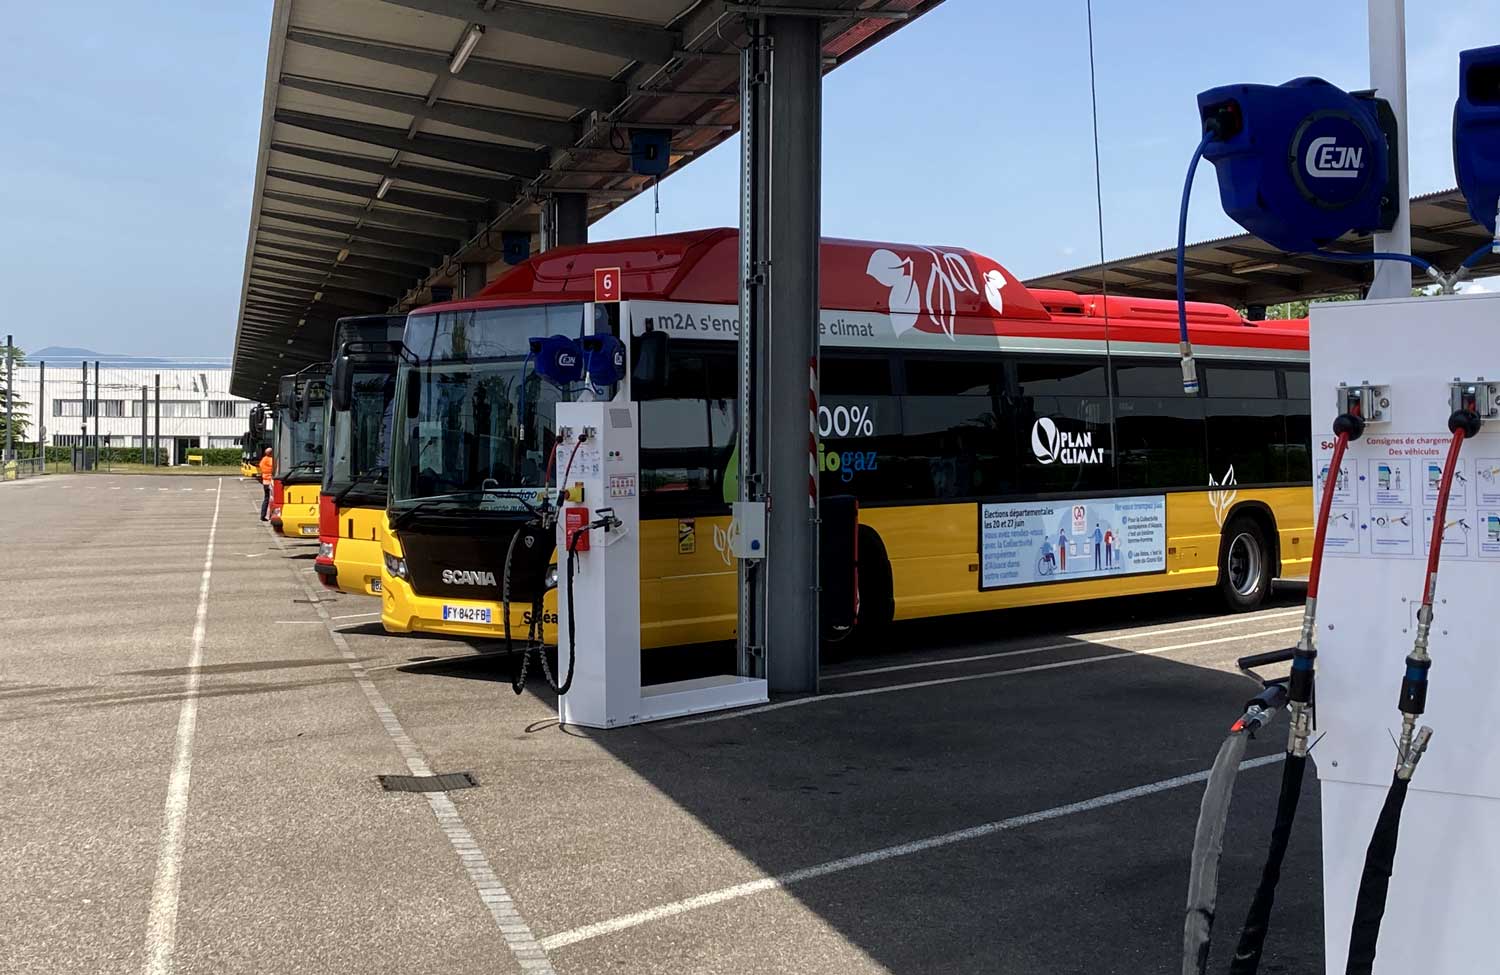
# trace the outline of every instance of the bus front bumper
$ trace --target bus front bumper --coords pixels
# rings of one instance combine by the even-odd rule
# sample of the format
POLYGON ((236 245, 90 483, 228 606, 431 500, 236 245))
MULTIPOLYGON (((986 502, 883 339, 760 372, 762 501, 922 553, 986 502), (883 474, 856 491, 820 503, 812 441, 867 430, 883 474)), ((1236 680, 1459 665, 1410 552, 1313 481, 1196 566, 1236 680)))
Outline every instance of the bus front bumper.
POLYGON ((373 539, 360 539, 341 537, 337 541, 332 560, 318 559, 314 568, 326 585, 346 593, 355 593, 379 596, 382 588, 381 569, 383 560, 380 541, 373 539))
MULTIPOLYGON (((462 600, 421 596, 414 593, 409 583, 386 572, 381 575, 381 621, 385 631, 393 633, 427 633, 489 639, 503 639, 502 603, 470 599, 462 600), (464 622, 444 618, 444 606, 486 610, 492 623, 464 622)), ((542 641, 555 646, 557 639, 557 590, 547 591, 543 601, 542 641)), ((514 640, 524 640, 527 635, 531 617, 531 605, 513 602, 511 606, 511 635, 514 640)))

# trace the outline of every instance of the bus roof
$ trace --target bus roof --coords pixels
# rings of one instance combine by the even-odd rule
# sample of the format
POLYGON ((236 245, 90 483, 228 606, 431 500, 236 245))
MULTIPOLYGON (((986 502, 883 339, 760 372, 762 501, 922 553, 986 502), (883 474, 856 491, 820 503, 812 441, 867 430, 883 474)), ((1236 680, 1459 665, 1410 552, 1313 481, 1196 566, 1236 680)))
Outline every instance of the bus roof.
MULTIPOLYGON (((1104 296, 1049 289, 1028 289, 996 260, 964 248, 824 238, 820 250, 820 305, 822 309, 902 316, 906 327, 920 332, 1090 339, 1177 343, 1178 337, 1175 301, 1117 295, 1104 296)), ((557 248, 526 260, 491 283, 474 298, 426 306, 413 315, 530 303, 593 300, 595 269, 619 267, 624 298, 726 306, 738 304, 739 231, 721 228, 557 248)), ((1193 339, 1214 345, 1307 350, 1307 320, 1249 322, 1228 305, 1188 302, 1189 329, 1193 339)))

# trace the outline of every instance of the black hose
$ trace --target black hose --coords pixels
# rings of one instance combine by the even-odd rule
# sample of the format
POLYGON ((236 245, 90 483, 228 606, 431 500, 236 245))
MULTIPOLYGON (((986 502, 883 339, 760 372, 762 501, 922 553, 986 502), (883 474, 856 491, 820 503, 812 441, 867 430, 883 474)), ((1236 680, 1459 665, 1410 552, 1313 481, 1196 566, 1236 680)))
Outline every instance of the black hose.
POLYGON ((1396 853, 1401 815, 1410 780, 1394 775, 1369 844, 1356 900, 1351 928, 1346 975, 1370 975, 1376 955, 1377 944, 1396 853))
POLYGON ((1184 928, 1182 975, 1202 975, 1206 972, 1216 907, 1218 872, 1223 847, 1227 818, 1234 785, 1248 742, 1248 734, 1237 730, 1227 736, 1216 757, 1206 784, 1194 837, 1184 928))
POLYGON ((574 679, 576 659, 576 631, 572 585, 575 573, 578 539, 590 529, 585 527, 573 532, 568 539, 566 558, 567 586, 565 591, 569 641, 568 670, 567 680, 559 684, 552 675, 544 654, 542 662, 547 679, 559 696, 567 694, 574 679))
POLYGON ((1307 756, 1288 753, 1285 761, 1276 814, 1266 861, 1229 968, 1230 975, 1254 975, 1260 963, 1282 867, 1298 805, 1307 762, 1307 756))

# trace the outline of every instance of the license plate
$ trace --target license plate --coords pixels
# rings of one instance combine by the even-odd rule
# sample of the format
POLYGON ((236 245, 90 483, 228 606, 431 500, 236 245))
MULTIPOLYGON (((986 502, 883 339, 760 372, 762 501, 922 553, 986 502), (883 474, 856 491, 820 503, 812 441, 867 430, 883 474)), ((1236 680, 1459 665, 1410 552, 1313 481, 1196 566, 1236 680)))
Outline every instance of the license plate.
POLYGON ((378 593, 382 592, 382 584, 380 578, 371 578, 369 582, 371 592, 378 593))
POLYGON ((443 620, 448 621, 489 624, 491 620, 491 609, 487 607, 465 606, 459 605, 443 604, 443 620))
POLYGON ((300 529, 301 534, 305 536, 313 536, 319 534, 319 528, 315 525, 302 525, 300 529))

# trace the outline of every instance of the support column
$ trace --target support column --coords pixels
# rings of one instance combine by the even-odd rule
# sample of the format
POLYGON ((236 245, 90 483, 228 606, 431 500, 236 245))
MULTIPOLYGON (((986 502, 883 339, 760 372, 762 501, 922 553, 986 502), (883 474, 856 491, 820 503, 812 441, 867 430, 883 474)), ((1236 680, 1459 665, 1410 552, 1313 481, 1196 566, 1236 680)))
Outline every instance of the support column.
POLYGON ((148 445, 148 403, 147 386, 141 385, 140 392, 141 433, 140 440, 140 451, 139 456, 140 462, 144 464, 146 460, 148 445))
POLYGON ((559 246, 581 245, 588 243, 588 198, 586 193, 553 193, 543 199, 541 208, 540 251, 545 252, 559 246))
POLYGON ((82 372, 81 417, 81 436, 79 445, 82 449, 82 457, 85 469, 88 469, 88 449, 89 443, 88 426, 89 404, 88 388, 89 384, 89 370, 87 361, 83 360, 81 364, 82 372))
POLYGON ((160 425, 161 416, 160 405, 161 379, 159 374, 155 374, 155 400, 154 404, 155 410, 153 444, 153 458, 152 462, 154 466, 160 466, 160 425))
POLYGON ((486 283, 486 267, 485 263, 462 263, 458 282, 459 298, 473 298, 482 290, 486 283))
MULTIPOLYGON (((1399 167, 1398 216, 1391 232, 1374 235, 1373 249, 1378 252, 1411 253, 1411 228, 1410 224, 1406 44, 1404 0, 1368 0, 1368 37, 1371 86, 1379 97, 1388 100, 1397 122, 1398 136, 1394 148, 1399 167)), ((1412 289, 1412 267, 1403 261, 1377 261, 1374 278, 1368 293, 1369 298, 1409 297, 1412 289)))
POLYGON ((811 428, 809 402, 818 347, 821 147, 821 60, 819 20, 809 17, 775 16, 764 19, 764 34, 753 38, 742 77, 743 131, 748 131, 742 187, 742 253, 746 282, 742 302, 748 387, 742 393, 742 416, 748 437, 742 441, 742 498, 759 489, 768 505, 766 557, 760 565, 743 569, 742 617, 748 613, 751 639, 762 631, 766 674, 772 692, 813 693, 818 687, 820 625, 818 615, 818 509, 814 471, 817 432, 811 428))
POLYGON ((7 395, 6 408, 6 430, 4 454, 4 459, 8 460, 14 457, 14 434, 15 418, 14 403, 15 399, 14 376, 13 335, 7 335, 5 351, 6 363, 6 391, 7 395))
POLYGON ((47 444, 47 432, 46 421, 49 414, 47 408, 47 400, 45 392, 46 376, 46 362, 42 360, 39 364, 39 376, 37 418, 37 440, 39 455, 42 459, 43 470, 45 471, 46 457, 45 452, 47 444))

